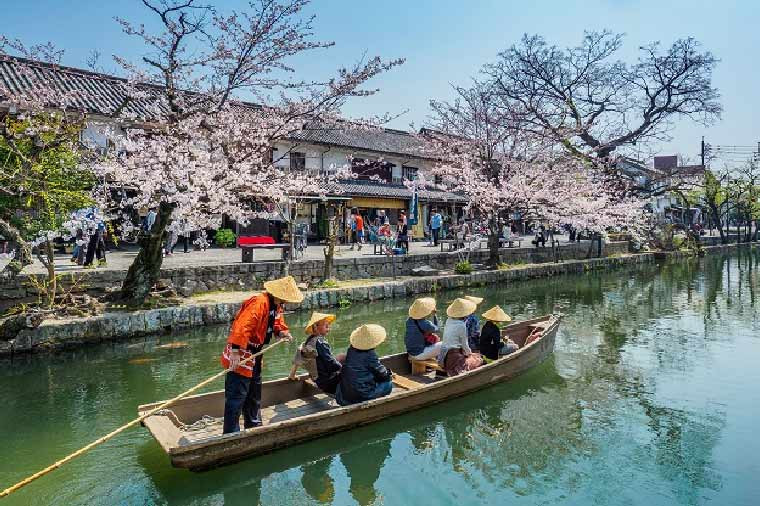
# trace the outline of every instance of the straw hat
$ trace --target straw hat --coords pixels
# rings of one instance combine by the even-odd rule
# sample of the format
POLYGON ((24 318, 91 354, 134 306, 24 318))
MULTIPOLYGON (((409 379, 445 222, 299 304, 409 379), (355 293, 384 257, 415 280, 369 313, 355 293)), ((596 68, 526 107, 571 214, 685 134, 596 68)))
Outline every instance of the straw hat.
POLYGON ((482 316, 486 319, 490 321, 499 322, 508 322, 512 320, 510 316, 508 315, 497 305, 485 312, 482 316))
POLYGON ((264 289, 274 297, 289 303, 299 303, 303 301, 304 295, 298 288, 293 276, 288 276, 283 278, 264 282, 264 289))
POLYGON ((468 300, 478 305, 484 300, 483 298, 474 296, 464 296, 463 298, 468 300))
POLYGON ((472 301, 466 298, 457 298, 447 309, 447 316, 454 318, 462 318, 470 315, 476 311, 477 305, 472 301))
POLYGON ((386 339, 386 331, 382 326, 375 324, 365 324, 355 329, 350 336, 350 342, 351 346, 359 350, 370 350, 375 348, 386 339))
POLYGON ((410 317, 416 320, 424 318, 431 314, 436 308, 436 299, 429 297, 417 298, 410 307, 408 313, 410 317))
POLYGON ((317 312, 313 312, 309 321, 305 327, 305 331, 307 335, 311 335, 313 330, 312 327, 313 325, 323 320, 327 320, 331 323, 336 320, 336 316, 333 314, 326 314, 317 312))

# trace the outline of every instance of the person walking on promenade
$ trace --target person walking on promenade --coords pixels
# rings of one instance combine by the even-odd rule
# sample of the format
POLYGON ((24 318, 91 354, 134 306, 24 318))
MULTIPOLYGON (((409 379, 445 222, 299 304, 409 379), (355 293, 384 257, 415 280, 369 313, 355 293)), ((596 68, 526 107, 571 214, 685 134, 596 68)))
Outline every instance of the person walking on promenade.
POLYGON ((431 233, 433 240, 433 246, 438 246, 439 237, 442 225, 443 220, 441 215, 435 208, 432 210, 432 214, 430 218, 430 225, 431 233))
POLYGON ((250 298, 243 303, 232 324, 229 336, 221 358, 222 367, 229 370, 225 380, 225 400, 223 433, 239 432, 239 418, 242 410, 245 429, 261 425, 262 356, 257 357, 251 362, 243 363, 247 359, 262 349, 272 338, 290 340, 292 337, 282 315, 284 303, 300 304, 304 297, 292 276, 265 282, 263 292, 250 298))

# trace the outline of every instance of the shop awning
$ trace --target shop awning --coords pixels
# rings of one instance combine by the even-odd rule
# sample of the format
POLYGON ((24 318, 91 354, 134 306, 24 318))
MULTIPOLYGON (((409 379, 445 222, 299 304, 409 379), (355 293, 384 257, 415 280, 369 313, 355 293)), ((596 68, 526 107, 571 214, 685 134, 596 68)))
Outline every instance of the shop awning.
POLYGON ((357 207, 379 209, 406 209, 408 205, 406 200, 396 199, 390 199, 375 197, 353 197, 351 200, 351 205, 357 207))

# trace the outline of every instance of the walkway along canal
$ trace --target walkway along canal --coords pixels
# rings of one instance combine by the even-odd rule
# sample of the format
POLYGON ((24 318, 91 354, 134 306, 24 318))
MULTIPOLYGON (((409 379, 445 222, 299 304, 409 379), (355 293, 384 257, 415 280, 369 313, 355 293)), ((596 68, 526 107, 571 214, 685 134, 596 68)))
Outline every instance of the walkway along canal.
MULTIPOLYGON (((620 504, 755 504, 760 442, 754 435, 760 414, 757 292, 760 252, 742 249, 734 253, 633 268, 533 280, 511 285, 439 292, 439 307, 464 292, 486 296, 482 309, 498 303, 517 319, 550 312, 565 312, 553 359, 512 382, 407 415, 202 474, 176 470, 145 431, 132 430, 6 499, 6 504, 259 504, 410 504, 422 497, 431 504, 537 504, 587 504, 613 497, 620 504)), ((21 355, 0 372, 0 395, 5 403, 0 419, 4 459, 0 460, 0 483, 9 485, 132 418, 136 405, 170 397, 219 370, 218 357, 226 336, 227 326, 212 326, 178 334, 108 343, 56 355, 21 355)), ((379 322, 389 330, 389 339, 377 351, 383 355, 403 350, 403 326, 409 299, 390 299, 340 310, 331 335, 333 349, 344 349, 349 331, 359 323, 379 322)), ((296 342, 267 358, 266 379, 286 375, 296 342)), ((289 316, 292 328, 301 328, 309 314, 302 312, 289 316)))

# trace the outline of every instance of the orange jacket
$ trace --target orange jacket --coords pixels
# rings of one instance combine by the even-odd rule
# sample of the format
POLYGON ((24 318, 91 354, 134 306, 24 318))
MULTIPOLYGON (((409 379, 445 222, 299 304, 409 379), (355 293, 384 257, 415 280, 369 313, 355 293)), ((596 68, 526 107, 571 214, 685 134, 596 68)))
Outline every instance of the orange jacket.
MULTIPOLYGON (((221 360, 223 367, 229 368, 229 353, 233 345, 239 346, 241 353, 241 360, 244 360, 252 354, 248 350, 249 345, 261 345, 265 342, 270 307, 268 294, 262 293, 244 301, 232 324, 229 336, 221 360)), ((283 319, 281 306, 277 312, 273 327, 273 337, 280 333, 289 330, 283 319)), ((253 361, 237 368, 235 372, 248 377, 252 376, 253 361)))

